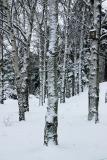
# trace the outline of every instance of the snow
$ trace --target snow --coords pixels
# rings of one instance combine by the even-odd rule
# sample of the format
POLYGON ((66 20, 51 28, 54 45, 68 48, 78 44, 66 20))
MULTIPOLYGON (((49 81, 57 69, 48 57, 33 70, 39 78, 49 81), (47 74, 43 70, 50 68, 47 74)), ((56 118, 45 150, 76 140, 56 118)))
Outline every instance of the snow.
POLYGON ((64 159, 71 160, 107 160, 107 104, 105 104, 105 93, 107 89, 107 83, 102 83, 100 87, 100 104, 99 115, 100 121, 97 125, 93 122, 88 122, 87 119, 88 106, 87 89, 85 92, 70 99, 67 99, 65 104, 59 104, 59 119, 58 134, 59 146, 53 146, 45 147, 43 144, 43 140, 45 121, 46 105, 42 107, 38 107, 39 100, 33 96, 30 96, 30 112, 26 114, 26 121, 22 122, 18 122, 18 109, 16 100, 9 100, 11 99, 6 100, 4 105, 0 105, 0 160, 58 160, 66 160, 64 159))
POLYGON ((107 0, 106 0, 103 2, 103 6, 104 10, 107 10, 107 0))

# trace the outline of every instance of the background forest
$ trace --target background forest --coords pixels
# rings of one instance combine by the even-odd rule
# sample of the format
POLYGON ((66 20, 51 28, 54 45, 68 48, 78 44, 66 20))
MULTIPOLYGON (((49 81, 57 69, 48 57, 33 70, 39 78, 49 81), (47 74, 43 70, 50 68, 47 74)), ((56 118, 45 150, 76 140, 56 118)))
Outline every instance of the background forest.
MULTIPOLYGON (((63 116, 64 112, 68 119, 67 124, 71 125, 71 118, 75 115, 75 111, 84 121, 84 113, 86 117, 84 126, 94 124, 95 129, 98 124, 100 124, 100 118, 99 113, 107 112, 105 108, 100 110, 99 106, 104 106, 107 101, 107 83, 106 85, 107 77, 107 0, 0 0, 0 101, 1 123, 2 121, 6 128, 16 122, 11 121, 12 116, 2 118, 4 113, 14 112, 15 107, 17 107, 17 113, 15 117, 17 116, 17 122, 19 126, 27 122, 27 118, 32 116, 32 121, 31 126, 34 122, 34 115, 38 117, 35 121, 37 124, 37 129, 39 132, 39 124, 44 125, 42 128, 42 134, 37 134, 38 138, 43 137, 42 143, 46 146, 54 145, 58 145, 58 137, 64 129, 63 126, 61 131, 59 131, 61 128, 60 124, 65 123, 63 116), (73 106, 80 106, 79 113, 77 108, 70 108, 73 106), (7 108, 2 113, 2 109, 6 104, 7 108)), ((101 160, 90 157, 90 160, 101 160)), ((97 130, 92 131, 95 132, 94 136, 96 136, 97 130)), ((5 157, 0 160, 7 160, 5 157)), ((75 158, 72 160, 77 160, 80 158, 75 158)), ((27 131, 24 129, 23 134, 27 131)), ((90 129, 88 128, 89 133, 90 135, 90 129)), ((80 119, 80 123, 83 123, 80 119)), ((72 140, 72 134, 70 138, 72 140)), ((25 137, 28 139, 29 136, 25 137)), ((107 160, 103 158, 102 160, 107 160)), ((78 117, 77 120, 79 122, 78 117)), ((0 130, 2 130, 1 126, 0 130)), ((72 126, 70 130, 71 132, 72 126)))

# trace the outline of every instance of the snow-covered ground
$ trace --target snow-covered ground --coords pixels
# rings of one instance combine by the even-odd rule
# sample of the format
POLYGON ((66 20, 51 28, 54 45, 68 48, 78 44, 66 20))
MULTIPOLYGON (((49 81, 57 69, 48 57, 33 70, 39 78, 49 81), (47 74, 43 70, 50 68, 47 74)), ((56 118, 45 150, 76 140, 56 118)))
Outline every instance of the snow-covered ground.
POLYGON ((100 89, 100 113, 99 115, 100 121, 98 124, 94 124, 94 122, 88 122, 87 119, 88 106, 87 91, 86 91, 80 95, 67 100, 66 104, 59 104, 59 122, 58 133, 59 145, 54 147, 47 147, 43 146, 43 137, 46 108, 46 106, 40 107, 38 105, 38 100, 33 96, 30 97, 30 113, 26 113, 26 122, 18 122, 18 114, 17 101, 9 100, 5 101, 5 105, 0 105, 0 160, 107 160, 107 104, 104 103, 105 101, 104 95, 107 88, 107 83, 102 83, 100 89))

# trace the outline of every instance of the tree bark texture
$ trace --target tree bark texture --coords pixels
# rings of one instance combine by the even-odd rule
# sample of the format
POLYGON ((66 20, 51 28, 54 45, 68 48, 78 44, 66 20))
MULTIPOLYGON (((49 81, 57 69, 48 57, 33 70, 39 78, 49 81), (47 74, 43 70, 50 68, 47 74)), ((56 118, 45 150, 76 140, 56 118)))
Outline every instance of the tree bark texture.
POLYGON ((95 123, 97 123, 99 119, 98 114, 99 97, 99 55, 100 39, 101 22, 101 0, 94 0, 93 9, 94 11, 93 16, 94 22, 93 26, 94 28, 92 29, 96 31, 96 38, 94 39, 92 39, 91 44, 91 58, 90 67, 89 84, 89 109, 88 120, 93 120, 91 119, 95 118, 95 123))
POLYGON ((0 103, 3 104, 4 102, 4 78, 3 63, 3 29, 2 31, 3 27, 3 20, 2 22, 3 18, 3 6, 2 5, 4 4, 1 4, 0 9, 0 20, 1 18, 0 23, 1 28, 0 31, 0 103))
POLYGON ((44 140, 44 144, 47 146, 51 144, 56 145, 58 144, 57 135, 58 117, 57 113, 58 107, 58 101, 57 84, 57 64, 56 60, 57 52, 57 35, 58 13, 58 1, 56 0, 49 0, 49 19, 50 31, 49 48, 47 69, 48 69, 48 100, 47 113, 45 119, 45 123, 44 140))

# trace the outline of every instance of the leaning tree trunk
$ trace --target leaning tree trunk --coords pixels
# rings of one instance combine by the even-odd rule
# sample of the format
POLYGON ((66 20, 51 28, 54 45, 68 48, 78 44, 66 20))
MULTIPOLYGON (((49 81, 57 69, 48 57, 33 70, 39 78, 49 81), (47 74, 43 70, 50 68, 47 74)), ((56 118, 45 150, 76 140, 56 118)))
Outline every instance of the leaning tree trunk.
POLYGON ((56 0, 49 0, 49 14, 50 34, 49 48, 48 59, 48 63, 47 67, 48 71, 48 102, 47 111, 45 119, 45 123, 44 140, 44 144, 47 146, 51 144, 56 145, 58 144, 57 135, 58 117, 57 113, 58 107, 58 103, 57 86, 57 64, 56 60, 57 52, 57 33, 58 15, 58 1, 56 0))
POLYGON ((99 55, 100 39, 101 22, 101 0, 94 0, 93 8, 94 12, 93 19, 94 19, 93 30, 90 31, 90 35, 92 39, 91 44, 91 58, 89 81, 89 109, 88 120, 93 120, 91 119, 95 118, 95 122, 98 122, 98 113, 99 97, 99 55))

